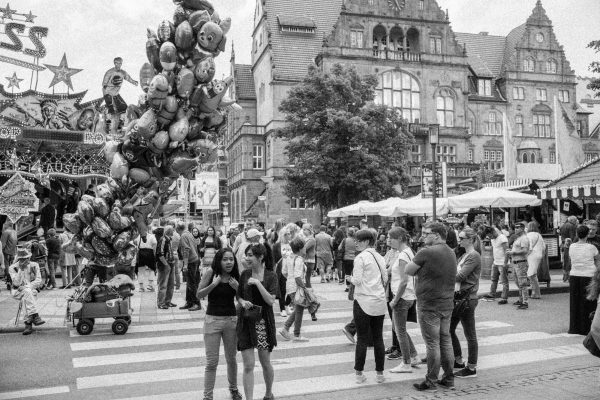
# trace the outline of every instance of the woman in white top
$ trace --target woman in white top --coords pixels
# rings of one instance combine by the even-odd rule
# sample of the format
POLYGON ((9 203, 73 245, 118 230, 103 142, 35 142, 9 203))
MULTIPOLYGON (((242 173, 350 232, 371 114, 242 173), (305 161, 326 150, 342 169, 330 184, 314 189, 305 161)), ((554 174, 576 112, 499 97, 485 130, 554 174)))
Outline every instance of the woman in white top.
POLYGON ((545 250, 545 243, 539 231, 538 224, 532 221, 527 224, 527 238, 529 239, 530 247, 530 252, 527 256, 528 268, 527 275, 532 287, 531 299, 541 299, 541 292, 538 280, 537 274, 543 258, 545 250))
POLYGON ((156 268, 155 254, 157 245, 157 241, 154 234, 149 232, 146 237, 146 241, 144 241, 140 238, 137 243, 139 251, 138 252, 138 257, 136 265, 136 272, 140 291, 155 291, 153 284, 156 268), (147 281, 147 287, 144 286, 144 281, 147 281))
POLYGON ((289 257, 283 259, 282 273, 286 278, 286 291, 287 295, 286 304, 290 304, 293 310, 284 324, 283 329, 279 331, 280 335, 286 340, 292 340, 296 342, 305 342, 309 340, 300 335, 304 308, 294 302, 295 294, 298 288, 306 288, 305 277, 307 269, 304 260, 301 254, 305 245, 304 239, 298 236, 289 243, 293 254, 289 257), (294 326, 293 337, 290 335, 289 330, 293 323, 294 326))
POLYGON ((579 225, 576 231, 579 241, 572 244, 569 248, 569 254, 571 261, 571 268, 569 272, 570 300, 570 317, 569 334, 574 334, 587 335, 590 330, 591 322, 589 315, 597 308, 597 300, 586 300, 586 289, 600 265, 600 256, 597 248, 593 245, 587 242, 587 236, 589 232, 589 228, 584 225, 579 225))
POLYGON ((397 250, 398 256, 391 266, 391 272, 390 291, 393 297, 389 304, 392 310, 392 317, 394 328, 400 347, 403 359, 402 363, 389 371, 396 373, 412 373, 412 365, 416 365, 420 363, 417 352, 411 339, 406 329, 407 318, 409 309, 412 307, 416 299, 414 283, 414 278, 405 274, 405 266, 413 260, 414 254, 409 245, 410 236, 404 228, 398 227, 390 229, 389 234, 391 248, 397 250))
POLYGON ((385 286, 387 282, 387 273, 385 267, 385 260, 373 247, 375 243, 375 236, 370 230, 362 229, 356 233, 356 247, 359 254, 355 257, 351 281, 355 287, 353 309, 353 314, 357 332, 357 341, 355 351, 355 363, 356 383, 360 384, 367 380, 363 373, 369 337, 372 337, 375 357, 377 384, 386 381, 383 374, 385 359, 385 348, 382 331, 385 314, 387 309, 386 305, 385 286))

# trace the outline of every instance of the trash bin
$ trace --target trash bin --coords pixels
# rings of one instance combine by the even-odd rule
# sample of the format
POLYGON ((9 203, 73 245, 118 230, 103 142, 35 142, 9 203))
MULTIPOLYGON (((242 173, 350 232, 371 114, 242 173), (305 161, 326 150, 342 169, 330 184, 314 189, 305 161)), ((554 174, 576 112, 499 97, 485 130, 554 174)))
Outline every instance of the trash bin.
POLYGON ((482 248, 481 261, 481 274, 480 278, 482 279, 491 280, 491 273, 493 262, 493 255, 492 246, 486 245, 482 248))

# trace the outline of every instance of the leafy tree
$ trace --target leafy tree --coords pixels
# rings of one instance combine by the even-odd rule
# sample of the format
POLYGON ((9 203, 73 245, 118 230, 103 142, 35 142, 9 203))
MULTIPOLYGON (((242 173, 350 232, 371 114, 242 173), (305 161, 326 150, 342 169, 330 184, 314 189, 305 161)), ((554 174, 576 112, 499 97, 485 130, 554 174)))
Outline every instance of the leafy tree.
POLYGON ((278 136, 287 140, 286 153, 293 167, 286 170, 285 175, 287 180, 285 191, 289 197, 303 198, 326 209, 338 208, 367 198, 374 201, 397 195, 394 185, 406 186, 410 180, 407 174, 407 150, 414 139, 408 131, 408 126, 395 109, 373 103, 377 81, 375 76, 360 76, 355 68, 335 64, 329 73, 324 73, 315 66, 311 66, 303 82, 291 89, 279 108, 286 116, 287 126, 278 131, 278 136))
MULTIPOLYGON (((587 88, 596 91, 595 97, 600 97, 600 78, 592 78, 591 84, 588 84, 587 88)), ((595 61, 590 64, 589 69, 594 73, 600 74, 600 61, 595 61)), ((587 47, 594 49, 596 53, 600 53, 600 40, 596 40, 598 41, 593 41, 589 43, 587 47)))

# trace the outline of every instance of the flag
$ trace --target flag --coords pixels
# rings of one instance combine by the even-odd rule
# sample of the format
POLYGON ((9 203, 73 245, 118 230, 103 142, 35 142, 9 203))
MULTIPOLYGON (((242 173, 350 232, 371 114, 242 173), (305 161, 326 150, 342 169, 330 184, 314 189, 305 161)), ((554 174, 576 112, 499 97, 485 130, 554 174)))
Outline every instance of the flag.
POLYGON ((557 159, 561 167, 563 174, 573 170, 580 166, 585 160, 585 155, 583 151, 581 140, 574 125, 563 106, 555 96, 554 101, 556 148, 556 153, 557 159))
POLYGON ((504 160, 503 164, 504 168, 504 180, 507 181, 517 179, 517 148, 515 143, 511 126, 505 112, 503 112, 503 138, 504 160))

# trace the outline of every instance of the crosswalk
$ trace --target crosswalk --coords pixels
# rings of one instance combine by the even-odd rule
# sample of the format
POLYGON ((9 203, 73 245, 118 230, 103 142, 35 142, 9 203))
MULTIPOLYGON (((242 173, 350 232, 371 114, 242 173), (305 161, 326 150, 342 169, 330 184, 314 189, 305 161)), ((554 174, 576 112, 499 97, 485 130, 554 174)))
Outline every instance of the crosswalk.
MULTIPOLYGON (((73 327, 68 334, 73 369, 74 384, 61 389, 51 388, 62 395, 53 398, 76 399, 136 400, 202 398, 205 359, 204 355, 203 318, 190 320, 174 320, 169 322, 145 323, 133 322, 127 334, 118 337, 112 334, 109 321, 97 323, 91 336, 79 336, 73 327)), ((331 291, 324 295, 318 321, 314 322, 305 316, 301 333, 311 340, 307 342, 287 342, 278 335, 278 344, 271 357, 275 372, 274 394, 279 398, 337 391, 356 388, 353 375, 354 347, 341 332, 341 328, 352 318, 351 303, 345 300, 344 294, 331 291)), ((587 351, 581 345, 581 337, 567 334, 552 334, 541 330, 525 331, 507 321, 493 320, 478 310, 477 331, 479 339, 479 360, 478 367, 480 371, 517 365, 544 362, 585 355, 587 351)), ((214 399, 230 399, 222 348, 214 399)), ((422 365, 411 374, 393 374, 386 372, 386 385, 422 379, 427 368, 422 365)), ((425 347, 417 324, 409 324, 408 330, 420 355, 425 356, 425 347)), ((372 351, 369 349, 365 369, 368 380, 361 387, 376 386, 372 351)), ((265 389, 258 359, 255 371, 255 398, 262 399, 265 389)), ((387 344, 391 341, 391 322, 386 317, 384 337, 387 344)), ((243 393, 241 355, 238 354, 238 386, 243 393)), ((25 398, 30 396, 12 396, 8 393, 0 393, 0 399, 25 398)), ((386 370, 395 367, 400 362, 386 360, 386 370)), ((284 319, 277 315, 276 320, 279 329, 283 325, 284 319)), ((463 347, 465 354, 467 347, 463 337, 463 347)), ((185 317, 187 311, 176 311, 185 317)))

